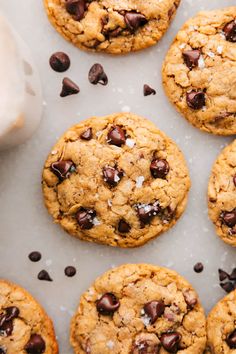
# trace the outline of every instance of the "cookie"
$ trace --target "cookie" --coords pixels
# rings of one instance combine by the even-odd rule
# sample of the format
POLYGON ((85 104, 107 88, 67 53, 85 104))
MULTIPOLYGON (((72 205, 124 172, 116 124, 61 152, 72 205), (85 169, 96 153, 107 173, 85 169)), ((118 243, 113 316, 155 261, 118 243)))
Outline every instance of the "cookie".
POLYGON ((168 52, 163 65, 163 83, 166 93, 170 100, 174 105, 187 120, 196 127, 209 133, 220 135, 231 135, 236 134, 236 20, 236 6, 214 11, 201 12, 195 17, 186 22, 182 28, 178 33, 173 43, 168 52))
POLYGON ((168 269, 146 264, 129 264, 110 270, 96 280, 94 284, 81 297, 79 306, 71 322, 71 343, 76 354, 88 353, 93 354, 118 354, 171 353, 202 354, 206 344, 206 323, 203 309, 196 293, 189 283, 177 273, 168 269))
POLYGON ((173 226, 185 209, 190 182, 188 171, 183 155, 175 144, 149 121, 130 113, 119 113, 103 117, 88 119, 69 129, 59 140, 49 155, 44 167, 42 184, 45 203, 55 222, 59 224, 71 235, 84 240, 122 247, 133 247, 141 245, 173 226))
POLYGON ((52 322, 43 309, 30 294, 23 289, 16 285, 4 280, 0 280, 0 354, 39 354, 43 353, 48 354, 58 354, 58 347, 55 336, 52 322))
POLYGON ((61 35, 79 48, 86 50, 116 54, 120 54, 139 50, 153 45, 157 43, 166 31, 170 23, 176 12, 177 7, 179 6, 180 0, 151 0, 147 1, 127 0, 113 0, 44 0, 44 2, 48 17, 52 24, 61 35))
POLYGON ((215 225, 217 234, 221 237, 221 239, 232 246, 236 246, 236 139, 231 144, 226 147, 221 153, 214 164, 209 182, 208 191, 208 204, 209 216, 215 225))
POLYGON ((216 305, 209 314, 207 320, 207 330, 208 344, 211 349, 211 352, 215 354, 223 354, 236 353, 236 297, 236 291, 234 290, 217 303, 216 305))

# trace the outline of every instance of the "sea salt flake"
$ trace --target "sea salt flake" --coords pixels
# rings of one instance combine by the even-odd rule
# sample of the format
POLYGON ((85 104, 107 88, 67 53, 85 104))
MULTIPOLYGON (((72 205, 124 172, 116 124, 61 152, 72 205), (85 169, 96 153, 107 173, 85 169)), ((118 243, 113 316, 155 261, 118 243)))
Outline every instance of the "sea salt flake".
POLYGON ((150 318, 149 317, 145 315, 146 316, 142 316, 141 319, 143 323, 146 327, 150 324, 150 318))
POLYGON ((137 188, 141 188, 143 184, 143 183, 145 180, 144 176, 140 176, 136 178, 136 186, 137 188))
POLYGON ((204 69, 205 67, 205 62, 203 56, 201 55, 198 61, 198 66, 200 69, 204 69))
POLYGON ((112 340, 109 340, 106 344, 109 349, 113 349, 115 344, 114 343, 112 340))
POLYGON ((135 144, 135 141, 133 139, 127 138, 126 141, 126 145, 131 148, 133 148, 135 144))
POLYGON ((93 225, 97 226, 101 224, 101 222, 95 217, 93 220, 93 225))
POLYGON ((100 137, 102 135, 102 131, 98 131, 98 133, 97 131, 95 135, 98 137, 100 137))
POLYGON ((112 205, 112 200, 108 199, 107 202, 108 206, 111 207, 112 205))
POLYGON ((114 177, 114 182, 116 182, 116 183, 120 181, 120 178, 116 173, 114 177))
POLYGON ((222 54, 223 50, 223 46, 218 46, 217 49, 217 53, 222 54))
POLYGON ((181 43, 179 46, 180 49, 184 49, 186 45, 185 43, 181 43))
POLYGON ((212 52, 211 51, 207 52, 207 55, 212 58, 216 57, 214 56, 216 55, 212 52))

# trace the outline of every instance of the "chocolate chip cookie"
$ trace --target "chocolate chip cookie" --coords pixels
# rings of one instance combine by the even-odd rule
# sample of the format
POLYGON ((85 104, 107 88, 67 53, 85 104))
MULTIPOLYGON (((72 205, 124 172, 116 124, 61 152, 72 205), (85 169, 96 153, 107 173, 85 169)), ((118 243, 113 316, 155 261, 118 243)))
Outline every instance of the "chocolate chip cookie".
POLYGON ((51 321, 45 312, 32 296, 23 289, 16 285, 4 280, 0 280, 0 354, 18 354, 22 353, 35 354, 39 354, 43 353, 48 354, 58 354, 58 347, 55 336, 52 322, 51 321))
POLYGON ((144 264, 129 264, 110 270, 96 280, 94 284, 81 297, 79 306, 71 322, 71 343, 76 354, 88 353, 95 354, 118 354, 171 353, 202 354, 206 344, 206 323, 203 309, 199 302, 197 294, 188 282, 175 272, 165 268, 144 264))
POLYGON ((236 353, 236 304, 236 291, 234 290, 229 294, 219 301, 209 314, 207 320, 207 330, 208 344, 214 354, 223 354, 236 353))
POLYGON ((58 32, 65 38, 81 49, 104 52, 115 54, 120 54, 139 50, 156 44, 165 32, 176 12, 177 7, 179 6, 180 0, 151 0, 147 1, 127 0, 60 0, 44 0, 45 6, 49 19, 58 32))
POLYGON ((107 244, 112 246, 129 247, 139 246, 173 226, 185 209, 190 182, 188 171, 183 155, 175 144, 149 121, 130 113, 120 113, 98 118, 94 117, 84 121, 68 130, 59 140, 50 153, 45 164, 43 174, 43 191, 46 206, 56 222, 60 224, 68 233, 83 240, 107 244))
POLYGON ((231 135, 236 134, 236 6, 219 10, 205 12, 201 12, 195 17, 191 19, 182 27, 169 50, 163 65, 163 82, 166 93, 170 100, 185 118, 196 127, 209 133, 221 135, 231 135))
POLYGON ((209 215, 216 227, 217 234, 227 243, 233 246, 236 246, 236 140, 235 140, 221 152, 213 167, 208 188, 208 201, 209 215))

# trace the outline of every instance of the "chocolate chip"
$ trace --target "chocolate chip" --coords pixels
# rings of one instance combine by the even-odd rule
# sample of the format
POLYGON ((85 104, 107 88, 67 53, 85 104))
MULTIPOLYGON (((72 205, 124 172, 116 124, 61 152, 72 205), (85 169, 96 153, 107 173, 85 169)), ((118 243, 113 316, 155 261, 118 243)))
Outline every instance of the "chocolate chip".
POLYGON ((54 71, 59 72, 65 72, 70 66, 70 59, 68 55, 66 53, 62 52, 57 52, 53 54, 52 54, 49 61, 51 67, 54 71))
POLYGON ((75 216, 79 225, 82 230, 87 230, 91 229, 94 225, 94 218, 96 217, 96 213, 94 210, 81 207, 77 212, 75 216))
POLYGON ((69 277, 73 277, 76 273, 76 268, 72 266, 67 266, 64 271, 66 276, 69 277))
POLYGON ((223 270, 222 269, 218 269, 219 276, 219 280, 222 281, 223 281, 229 278, 229 274, 223 270))
POLYGON ((128 233, 131 229, 130 225, 123 219, 121 219, 118 224, 118 231, 121 233, 128 233))
POLYGON ((185 301, 188 306, 188 308, 193 309, 194 307, 198 302, 198 300, 194 291, 190 290, 188 290, 183 293, 183 294, 185 301))
POLYGON ((51 281, 49 282, 53 281, 49 274, 46 270, 41 270, 38 274, 38 279, 40 280, 47 281, 51 281))
POLYGON ((187 103, 190 108, 194 110, 198 110, 204 107, 205 105, 205 93, 202 91, 197 91, 193 90, 189 92, 188 91, 186 97, 187 103))
POLYGON ((224 224, 225 224, 229 227, 234 227, 236 224, 236 207, 235 209, 229 212, 225 211, 221 213, 221 217, 224 224))
POLYGON ((163 301, 161 300, 159 301, 153 301, 149 302, 144 305, 144 311, 146 315, 150 318, 150 323, 153 324, 157 319, 157 318, 161 317, 164 313, 165 309, 165 305, 163 301))
POLYGON ((199 262, 195 264, 193 269, 195 269, 193 270, 197 273, 201 273, 204 269, 204 267, 202 263, 200 262, 199 262))
POLYGON ((104 85, 104 86, 108 84, 108 78, 104 70, 102 65, 98 63, 97 63, 93 65, 90 70, 89 73, 88 77, 90 82, 91 83, 95 85, 99 83, 99 84, 104 85))
POLYGON ((116 311, 117 311, 120 305, 120 303, 119 301, 114 294, 110 293, 106 293, 98 300, 96 306, 99 313, 99 314, 106 315, 111 315, 116 311))
POLYGON ((5 321, 5 319, 6 318, 2 317, 0 319, 0 336, 10 336, 12 334, 13 330, 13 321, 5 321))
POLYGON ((42 257, 40 252, 34 251, 30 253, 28 257, 29 257, 29 258, 32 262, 36 262, 40 261, 42 257))
POLYGON ((52 172, 62 181, 70 176, 75 170, 76 169, 74 163, 70 160, 62 160, 60 161, 59 161, 52 163, 51 168, 52 172))
POLYGON ((170 333, 165 333, 161 335, 160 342, 161 340, 162 345, 166 351, 170 353, 174 353, 178 350, 178 346, 180 341, 182 337, 178 332, 168 332, 170 333))
POLYGON ((224 26, 223 31, 227 40, 228 41, 232 42, 236 42, 236 21, 234 20, 225 25, 225 28, 224 26))
POLYGON ((86 1, 84 0, 66 0, 66 9, 69 14, 74 15, 74 19, 77 21, 80 21, 84 16, 85 11, 86 7, 86 1))
POLYGON ((161 209, 158 203, 157 202, 153 204, 145 204, 147 205, 142 204, 137 206, 138 217, 143 224, 147 224, 150 223, 151 219, 158 214, 161 210, 161 209))
POLYGON ((25 351, 29 354, 39 354, 44 353, 46 349, 46 345, 45 342, 41 336, 41 335, 36 334, 32 334, 28 342, 25 347, 25 351))
POLYGON ((143 88, 143 92, 144 96, 154 95, 156 94, 156 90, 155 90, 148 85, 146 84, 144 84, 143 88))
POLYGON ((125 132, 121 127, 117 126, 113 126, 108 133, 107 139, 109 144, 119 146, 119 147, 125 143, 125 132))
POLYGON ((135 12, 126 12, 125 16, 124 17, 125 22, 130 31, 135 31, 140 27, 146 24, 147 22, 147 20, 145 16, 139 13, 135 12))
POLYGON ((164 159, 155 159, 151 162, 150 169, 151 173, 154 178, 158 178, 165 179, 169 171, 169 166, 168 162, 164 159))
POLYGON ((236 349, 236 330, 235 330, 227 337, 226 342, 231 349, 236 349))
POLYGON ((62 90, 60 94, 61 97, 65 97, 71 95, 76 94, 80 92, 80 89, 77 84, 76 84, 71 80, 68 78, 64 78, 62 84, 62 90))
POLYGON ((0 317, 0 335, 4 335, 9 336, 12 334, 13 328, 13 319, 17 318, 18 317, 20 312, 18 308, 14 306, 9 307, 5 308, 5 314, 1 314, 0 317))
POLYGON ((198 61, 200 57, 201 53, 200 50, 196 49, 194 50, 188 50, 183 52, 183 58, 185 63, 190 70, 195 67, 198 66, 198 61))
POLYGON ((92 128, 88 128, 87 130, 83 132, 80 136, 81 139, 86 140, 88 141, 92 139, 92 128))
POLYGON ((233 177, 233 182, 236 187, 236 173, 233 177))
POLYGON ((116 186, 120 181, 123 176, 123 171, 119 170, 116 168, 109 166, 107 166, 103 168, 103 177, 105 182, 111 186, 116 186))
POLYGON ((232 280, 236 281, 236 268, 234 268, 229 276, 229 279, 232 280))
POLYGON ((8 307, 5 309, 6 313, 5 317, 5 321, 10 321, 18 317, 20 313, 20 311, 17 307, 13 306, 12 307, 8 307))
POLYGON ((220 283, 221 288, 226 292, 229 293, 234 290, 234 284, 231 282, 228 282, 224 283, 220 283))

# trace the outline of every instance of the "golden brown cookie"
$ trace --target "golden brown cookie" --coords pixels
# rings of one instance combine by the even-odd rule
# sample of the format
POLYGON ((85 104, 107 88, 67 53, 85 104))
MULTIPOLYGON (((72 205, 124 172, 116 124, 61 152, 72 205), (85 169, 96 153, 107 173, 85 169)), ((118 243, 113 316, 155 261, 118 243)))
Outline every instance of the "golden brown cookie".
POLYGON ((50 21, 59 33, 65 38, 81 49, 118 54, 139 50, 156 44, 166 31, 179 5, 180 0, 151 0, 147 1, 127 0, 48 0, 44 0, 45 7, 50 21))
POLYGON ((208 191, 208 202, 209 216, 215 225, 217 234, 221 237, 223 241, 233 246, 236 246, 236 139, 231 144, 226 147, 221 153, 214 164, 209 182, 208 191))
POLYGON ((150 121, 130 113, 119 113, 108 116, 88 119, 69 129, 59 140, 50 153, 45 164, 43 174, 43 190, 46 207, 53 217, 55 222, 60 224, 67 232, 78 238, 88 241, 123 247, 133 247, 141 245, 173 226, 185 209, 190 182, 188 171, 183 155, 175 144, 150 121))
POLYGON ((0 354, 39 354, 43 353, 48 354, 58 354, 58 346, 56 340, 52 322, 43 309, 30 294, 20 287, 5 280, 0 280, 0 354))
POLYGON ((111 270, 100 276, 88 290, 81 297, 79 306, 71 322, 71 343, 76 354, 88 353, 93 354, 116 354, 171 353, 202 354, 206 344, 206 324, 204 312, 196 293, 189 283, 177 273, 168 269, 146 264, 127 264, 111 270))
POLYGON ((189 122, 200 129, 210 133, 221 135, 231 135, 236 134, 236 6, 219 10, 202 12, 185 23, 181 30, 178 33, 173 43, 168 52, 163 65, 163 82, 166 93, 170 100, 189 122))

